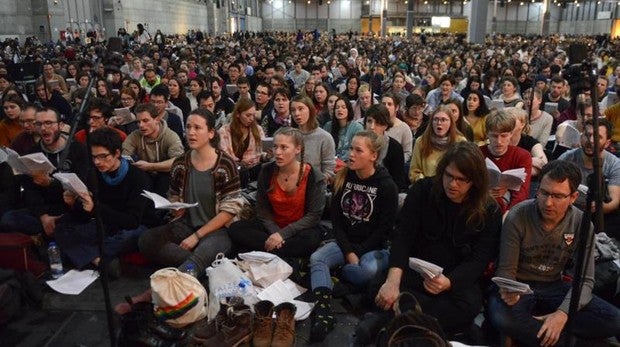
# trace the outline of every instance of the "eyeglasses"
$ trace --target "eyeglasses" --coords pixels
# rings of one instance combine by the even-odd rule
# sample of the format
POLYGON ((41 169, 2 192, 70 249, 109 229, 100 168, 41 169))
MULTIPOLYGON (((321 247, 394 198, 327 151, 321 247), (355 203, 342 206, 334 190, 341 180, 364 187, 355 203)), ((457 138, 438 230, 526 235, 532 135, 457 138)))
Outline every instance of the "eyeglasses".
POLYGON ((133 98, 121 98, 121 101, 124 102, 130 102, 134 100, 133 98))
POLYGON ((537 197, 542 199, 551 198, 552 200, 559 201, 564 200, 571 196, 571 194, 553 193, 548 192, 540 188, 537 192, 537 197))
POLYGON ((103 116, 90 116, 89 118, 92 120, 99 120, 103 119, 103 116))
POLYGON ((471 180, 465 177, 454 176, 446 171, 445 173, 444 171, 444 178, 448 179, 449 182, 453 181, 458 185, 468 184, 472 181, 471 180))
POLYGON ((35 120, 33 119, 29 119, 31 120, 23 120, 17 121, 22 125, 31 124, 35 123, 35 120))
POLYGON ((112 153, 101 153, 103 154, 91 155, 93 161, 98 161, 96 160, 102 161, 108 158, 111 154, 112 153))
POLYGON ((448 118, 433 118, 433 122, 436 123, 446 123, 450 122, 450 119, 448 118))
POLYGON ((45 121, 43 122, 34 122, 35 127, 41 128, 42 127, 48 128, 55 124, 60 123, 57 121, 45 121))

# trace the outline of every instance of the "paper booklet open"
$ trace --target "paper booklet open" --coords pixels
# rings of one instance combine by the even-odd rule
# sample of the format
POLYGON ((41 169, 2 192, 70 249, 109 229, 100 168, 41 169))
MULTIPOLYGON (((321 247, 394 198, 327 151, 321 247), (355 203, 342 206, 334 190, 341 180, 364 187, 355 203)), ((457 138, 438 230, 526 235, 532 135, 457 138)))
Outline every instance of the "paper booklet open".
POLYGON ((434 277, 439 275, 443 273, 443 268, 431 263, 418 258, 410 257, 409 260, 409 267, 422 275, 426 275, 430 278, 434 278, 434 277))
POLYGON ((511 190, 519 190, 521 186, 525 181, 526 177, 525 168, 512 169, 501 172, 495 163, 488 158, 486 158, 485 161, 487 169, 489 173, 489 187, 494 188, 500 186, 504 186, 511 190))
POLYGON ((132 114, 129 108, 116 108, 114 111, 114 116, 113 118, 115 123, 119 125, 125 125, 132 122, 136 120, 135 116, 132 114))
POLYGON ((77 196, 81 193, 88 193, 88 189, 86 186, 75 173, 56 173, 52 175, 52 176, 62 183, 63 189, 70 191, 77 196))
POLYGON ((550 102, 546 102, 544 106, 544 111, 552 115, 558 110, 558 103, 550 102))
POLYGON ((566 121, 557 126, 556 132, 556 141, 558 145, 568 148, 574 148, 580 146, 581 142, 581 133, 576 127, 576 121, 566 121))
POLYGON ((4 152, 0 157, 1 158, 6 158, 2 161, 6 161, 11 167, 15 175, 25 174, 31 176, 37 172, 51 173, 56 169, 54 166, 43 153, 39 152, 21 156, 13 150, 5 147, 0 150, 4 152))
POLYGON ((491 280, 499 287, 509 292, 517 293, 522 294, 532 294, 533 292, 528 284, 505 278, 501 277, 493 277, 491 280))
POLYGON ((177 210, 184 208, 186 208, 198 206, 198 203, 191 204, 179 202, 172 203, 167 199, 155 193, 144 190, 143 191, 142 195, 153 201, 156 209, 160 209, 177 210))

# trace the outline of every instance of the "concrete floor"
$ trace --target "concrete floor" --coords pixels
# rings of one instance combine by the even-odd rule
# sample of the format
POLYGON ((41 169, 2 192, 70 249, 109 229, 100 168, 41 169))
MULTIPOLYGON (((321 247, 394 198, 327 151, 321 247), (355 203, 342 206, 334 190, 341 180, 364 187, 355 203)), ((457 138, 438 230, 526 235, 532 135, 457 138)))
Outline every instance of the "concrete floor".
MULTIPOLYGON (((14 346, 26 347, 45 346, 55 347, 80 346, 99 347, 110 346, 102 286, 100 280, 96 280, 78 296, 58 294, 46 286, 42 310, 28 310, 16 318, 0 331, 0 347, 14 346)), ((324 342, 313 346, 350 346, 354 330, 359 319, 345 310, 335 299, 333 308, 337 318, 336 327, 324 342)), ((137 278, 123 277, 109 283, 112 306, 122 301, 126 295, 136 295, 149 286, 148 276, 137 278)), ((297 323, 297 341, 296 346, 312 346, 308 341, 310 319, 297 323)))

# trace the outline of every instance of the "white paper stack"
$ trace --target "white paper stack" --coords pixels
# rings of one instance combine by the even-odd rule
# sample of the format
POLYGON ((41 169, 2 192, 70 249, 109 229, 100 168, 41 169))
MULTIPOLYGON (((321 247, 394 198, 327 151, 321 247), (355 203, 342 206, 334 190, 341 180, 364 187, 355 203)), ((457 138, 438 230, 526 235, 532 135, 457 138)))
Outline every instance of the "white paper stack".
POLYGON ((60 181, 64 189, 72 192, 73 194, 78 195, 81 193, 88 193, 88 189, 86 186, 79 178, 75 173, 54 173, 53 177, 60 181))
POLYGON ((409 260, 409 267, 422 275, 431 278, 433 278, 443 273, 443 268, 432 263, 422 260, 418 258, 411 257, 409 260))
POLYGON ((294 298, 304 293, 306 289, 298 285, 288 278, 286 281, 278 280, 271 285, 258 293, 258 298, 261 300, 269 300, 275 305, 285 302, 291 302, 297 307, 295 318, 297 321, 306 319, 310 314, 314 305, 314 304, 296 300, 294 298))
POLYGON ((146 197, 154 202, 155 209, 159 209, 178 210, 184 208, 186 208, 198 206, 198 203, 191 204, 179 202, 172 203, 167 199, 153 192, 148 192, 150 191, 143 190, 142 196, 146 197))
POLYGON ((501 277, 493 277, 492 280, 499 287, 509 292, 523 294, 532 294, 533 292, 528 284, 505 278, 501 277))
POLYGON ((494 188, 500 186, 505 187, 510 190, 520 190, 522 184, 525 182, 526 176, 525 168, 520 168, 512 169, 501 172, 495 163, 488 158, 486 158, 485 161, 487 169, 489 173, 489 188, 494 188))

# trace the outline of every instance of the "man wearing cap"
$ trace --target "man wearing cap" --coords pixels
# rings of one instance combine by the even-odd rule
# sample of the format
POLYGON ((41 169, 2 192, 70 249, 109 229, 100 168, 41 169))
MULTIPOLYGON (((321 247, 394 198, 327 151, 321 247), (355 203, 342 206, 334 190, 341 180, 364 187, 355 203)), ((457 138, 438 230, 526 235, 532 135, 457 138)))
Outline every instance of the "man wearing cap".
POLYGON ((544 94, 548 92, 547 79, 545 75, 539 74, 541 75, 537 75, 535 81, 535 87, 539 90, 540 90, 542 94, 544 94))

